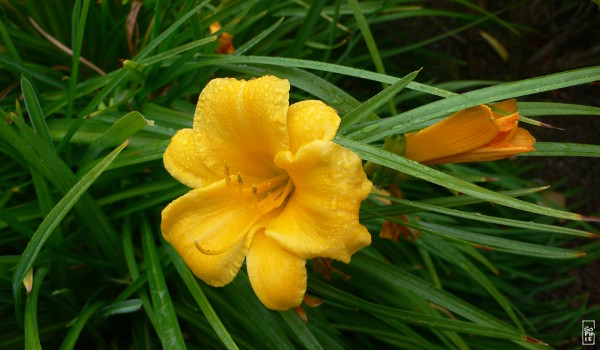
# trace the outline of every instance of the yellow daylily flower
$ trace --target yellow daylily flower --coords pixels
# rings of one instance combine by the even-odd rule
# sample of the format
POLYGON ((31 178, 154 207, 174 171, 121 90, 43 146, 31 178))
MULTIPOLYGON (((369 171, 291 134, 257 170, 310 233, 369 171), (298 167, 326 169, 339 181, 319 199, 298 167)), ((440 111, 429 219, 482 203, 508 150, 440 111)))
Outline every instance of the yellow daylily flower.
POLYGON ((439 164, 465 162, 476 162, 496 160, 506 158, 524 152, 535 151, 534 145, 535 139, 524 129, 518 127, 519 113, 518 115, 516 100, 513 99, 493 104, 494 109, 484 105, 477 106, 460 111, 442 121, 421 130, 417 132, 406 134, 406 150, 404 156, 410 159, 426 164, 439 164), (496 112, 496 110, 505 111, 507 115, 496 112))
POLYGON ((359 204, 369 195, 372 185, 363 172, 360 158, 353 152, 333 142, 340 120, 336 112, 321 101, 304 101, 289 105, 289 81, 267 76, 253 80, 213 79, 200 94, 192 129, 179 130, 172 139, 163 157, 165 167, 171 175, 194 190, 172 202, 162 211, 162 235, 179 253, 195 275, 212 286, 225 286, 235 277, 245 258, 252 289, 266 307, 277 310, 286 310, 301 304, 307 284, 306 260, 318 257, 332 258, 348 263, 352 254, 371 243, 371 236, 358 220, 359 204))

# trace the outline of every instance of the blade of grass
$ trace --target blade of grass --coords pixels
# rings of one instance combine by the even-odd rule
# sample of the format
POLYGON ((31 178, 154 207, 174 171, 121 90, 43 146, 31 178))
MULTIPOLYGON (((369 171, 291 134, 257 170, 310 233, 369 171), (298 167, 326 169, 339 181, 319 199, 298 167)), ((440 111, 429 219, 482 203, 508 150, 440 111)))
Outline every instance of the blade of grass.
POLYGON ((360 122, 378 108, 391 99, 415 79, 419 71, 410 73, 385 89, 344 116, 341 121, 338 130, 338 134, 343 134, 353 126, 360 122))
POLYGON ((83 6, 81 6, 81 0, 77 0, 72 13, 72 44, 73 48, 72 57, 72 64, 71 75, 69 79, 67 110, 65 118, 71 118, 73 112, 73 108, 75 97, 75 90, 78 80, 80 56, 83 42, 86 22, 90 4, 90 0, 83 0, 83 6))
POLYGON ((426 315, 418 312, 408 311, 377 304, 361 299, 342 290, 333 287, 323 282, 309 277, 309 289, 314 292, 324 297, 324 303, 334 302, 352 308, 359 308, 359 309, 384 319, 394 319, 406 323, 426 327, 433 327, 444 330, 462 333, 473 334, 497 338, 525 341, 527 335, 515 330, 509 330, 493 326, 479 324, 455 320, 437 316, 426 315))
POLYGON ((2 37, 4 43, 5 43, 7 51, 12 57, 14 59, 18 62, 22 62, 22 60, 7 30, 1 18, 0 21, 0 34, 2 37))
POLYGON ((27 272, 33 265, 38 254, 42 248, 45 242, 50 236, 56 227, 85 192, 110 164, 127 144, 127 141, 113 151, 80 179, 56 205, 52 210, 45 218, 36 231, 24 251, 14 274, 12 287, 14 296, 19 293, 20 285, 27 272))
POLYGON ((99 315, 104 317, 112 315, 122 314, 135 312, 141 308, 142 304, 141 299, 130 299, 125 301, 115 302, 104 307, 99 311, 99 315))
POLYGON ((589 115, 600 116, 600 107, 572 104, 540 102, 518 102, 518 111, 520 116, 535 116, 558 115, 589 115))
MULTIPOLYGON (((384 65, 376 43, 370 30, 369 26, 362 10, 359 5, 357 0, 346 0, 352 10, 354 17, 364 39, 368 50, 377 72, 381 74, 386 74, 384 65)), ((394 104, 390 101, 389 105, 390 107, 391 114, 397 114, 394 104)), ((388 85, 384 84, 383 83, 384 90, 388 85)))
POLYGON ((585 220, 590 218, 577 214, 544 207, 503 195, 483 188, 451 176, 419 163, 383 150, 373 146, 343 138, 336 138, 335 141, 339 144, 352 150, 359 155, 362 159, 385 166, 432 183, 485 200, 517 209, 554 217, 575 220, 585 220))
POLYGON ((148 284, 158 328, 157 331, 162 344, 165 349, 185 349, 186 347, 183 338, 163 273, 156 247, 152 230, 148 221, 144 218, 142 221, 142 235, 144 258, 146 263, 148 279, 148 284))
POLYGON ((596 66, 529 79, 487 87, 430 103, 392 117, 373 122, 366 126, 349 134, 349 138, 362 141, 366 143, 382 139, 390 135, 410 131, 413 127, 438 117, 481 104, 552 90, 585 83, 600 80, 600 66, 596 66))
POLYGON ((178 47, 155 55, 141 60, 139 64, 150 65, 171 58, 179 54, 205 45, 215 41, 217 38, 217 36, 211 36, 201 39, 182 45, 178 47))
POLYGON ((535 145, 536 151, 522 154, 522 156, 572 156, 595 157, 600 157, 600 146, 591 144, 564 143, 544 142, 536 142, 535 145))
POLYGON ((127 114, 115 122, 112 126, 93 142, 90 145, 80 160, 80 166, 90 163, 93 160, 104 150, 110 147, 120 144, 145 126, 152 126, 153 122, 144 118, 139 112, 134 111, 127 114))
POLYGON ((563 259, 580 258, 586 254, 583 252, 560 248, 529 243, 481 234, 476 234, 460 228, 456 228, 448 226, 431 223, 421 222, 412 222, 410 226, 429 233, 447 238, 454 238, 483 245, 492 248, 496 251, 506 252, 507 253, 551 259, 563 259))
POLYGON ((497 302, 503 309, 520 331, 524 333, 524 328, 507 299, 498 289, 494 283, 488 279, 486 275, 481 272, 475 265, 462 254, 462 252, 455 248, 453 244, 433 235, 426 235, 419 240, 418 244, 423 248, 427 249, 431 253, 436 255, 450 263, 458 266, 464 270, 469 276, 486 290, 497 302))
POLYGON ((551 232, 569 235, 592 238, 600 237, 594 233, 558 226, 554 226, 550 225, 504 218, 485 215, 478 213, 473 213, 431 205, 425 203, 412 201, 386 196, 385 198, 399 204, 403 204, 409 207, 421 209, 427 211, 435 212, 447 215, 485 222, 534 230, 538 230, 542 232, 551 232))
POLYGON ((74 349, 77 341, 81 332, 89 319, 93 315, 107 302, 104 301, 98 301, 86 305, 82 310, 77 317, 75 322, 70 328, 59 350, 70 350, 74 349))
POLYGON ((316 23, 319 18, 319 14, 321 10, 325 4, 325 1, 321 0, 315 0, 310 2, 310 6, 303 21, 295 35, 294 40, 292 46, 289 51, 287 56, 294 57, 298 57, 312 31, 314 31, 316 23))
POLYGON ((53 144, 51 139, 49 130, 43 113, 36 95, 35 90, 31 83, 24 75, 21 79, 21 85, 24 101, 32 123, 34 130, 40 136, 47 146, 53 148, 53 144))
POLYGON ((45 276, 49 271, 48 267, 43 267, 38 269, 34 276, 32 290, 27 296, 25 307, 25 350, 34 349, 41 349, 41 345, 39 337, 37 311, 38 298, 41 285, 45 276))
POLYGON ((37 79, 39 81, 55 87, 61 90, 66 90, 65 85, 59 80, 49 75, 43 73, 46 73, 37 69, 30 68, 26 66, 22 63, 18 61, 13 58, 3 54, 0 54, 0 66, 8 70, 13 72, 17 72, 22 75, 33 78, 37 79))
POLYGON ((210 324, 225 346, 229 349, 238 349, 236 344, 212 307, 198 283, 185 263, 176 251, 169 244, 163 244, 168 254, 179 275, 210 324))
POLYGON ((280 315, 286 323, 291 329, 303 345, 308 349, 324 349, 312 333, 308 328, 306 324, 304 324, 298 315, 292 310, 287 310, 289 311, 279 312, 280 315))
MULTIPOLYGON (((380 82, 388 84, 392 84, 396 82, 400 79, 392 76, 344 66, 340 65, 323 62, 281 57, 255 56, 237 56, 233 55, 225 56, 209 55, 206 54, 202 55, 198 55, 197 61, 188 63, 181 71, 184 72, 207 66, 218 66, 228 64, 242 64, 269 65, 300 68, 336 73, 347 76, 351 76, 380 82)), ((456 94, 445 90, 420 83, 414 82, 410 82, 406 88, 438 96, 445 97, 455 96, 456 94)))

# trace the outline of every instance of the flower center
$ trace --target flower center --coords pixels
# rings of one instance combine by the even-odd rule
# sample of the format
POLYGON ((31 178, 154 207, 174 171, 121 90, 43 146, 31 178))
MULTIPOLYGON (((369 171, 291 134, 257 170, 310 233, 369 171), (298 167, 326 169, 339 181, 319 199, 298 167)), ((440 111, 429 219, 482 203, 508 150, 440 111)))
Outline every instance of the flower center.
POLYGON ((236 186, 236 181, 240 196, 245 200, 249 202, 263 214, 265 214, 276 208, 282 206, 289 196, 294 188, 294 186, 288 174, 279 174, 257 184, 254 183, 250 186, 244 184, 244 176, 239 172, 235 175, 230 174, 229 164, 225 161, 224 173, 225 171, 226 182, 228 186, 236 186))

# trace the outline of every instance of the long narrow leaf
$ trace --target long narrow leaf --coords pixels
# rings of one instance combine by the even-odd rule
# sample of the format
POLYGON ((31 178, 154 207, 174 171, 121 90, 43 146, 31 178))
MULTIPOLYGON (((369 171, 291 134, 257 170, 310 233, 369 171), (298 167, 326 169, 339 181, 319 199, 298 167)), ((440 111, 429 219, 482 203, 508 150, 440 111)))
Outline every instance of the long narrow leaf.
POLYGON ((348 137, 368 143, 373 141, 382 139, 390 135, 410 131, 416 126, 433 119, 444 115, 478 105, 532 94, 600 80, 600 66, 580 69, 560 73, 487 87, 444 99, 421 106, 393 117, 382 119, 352 133, 348 137))
POLYGON ((41 349, 37 317, 37 309, 39 292, 44 278, 49 271, 45 266, 36 271, 33 281, 32 291, 28 295, 26 300, 25 311, 25 349, 41 349))
POLYGON ((129 142, 125 142, 113 151, 93 168, 80 179, 56 205, 43 221, 37 229, 22 255, 13 277, 12 289, 15 296, 18 293, 20 284, 28 270, 32 267, 39 252, 56 227, 85 192, 110 164, 129 142))
POLYGON ((374 112, 378 108, 391 99, 416 78, 419 71, 414 72, 410 73, 385 89, 343 117, 338 130, 338 134, 342 134, 361 121, 370 114, 374 112))
POLYGON ((496 203, 517 209, 554 217, 575 220, 584 220, 589 218, 582 215, 544 207, 510 197, 488 190, 446 174, 419 163, 372 146, 360 142, 339 138, 336 142, 352 150, 359 155, 362 159, 370 161, 436 184, 488 201, 496 203))
POLYGON ((30 81, 25 77, 21 77, 21 86, 26 107, 32 122, 33 127, 36 132, 49 147, 53 147, 53 145, 45 118, 36 95, 35 90, 30 81))
POLYGON ((176 251, 170 245, 165 245, 165 248, 173 264, 184 283, 209 322, 210 324, 224 344, 229 349, 239 349, 227 330, 215 312, 195 278, 185 263, 176 251))
POLYGON ((142 219, 142 236, 144 255, 147 269, 148 281, 154 312, 156 316, 157 326, 157 331, 162 344, 165 349, 184 349, 186 348, 169 292, 167 287, 150 225, 147 220, 142 219))

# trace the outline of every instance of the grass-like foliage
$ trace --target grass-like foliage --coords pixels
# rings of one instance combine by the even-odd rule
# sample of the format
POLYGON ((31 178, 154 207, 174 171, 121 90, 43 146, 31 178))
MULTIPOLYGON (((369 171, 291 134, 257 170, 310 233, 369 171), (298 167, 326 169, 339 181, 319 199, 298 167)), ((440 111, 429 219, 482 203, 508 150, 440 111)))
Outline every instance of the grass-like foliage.
MULTIPOLYGON (((598 260, 600 249, 593 227, 586 223, 595 213, 575 213, 549 200, 547 185, 529 181, 530 157, 487 163, 426 166, 381 148, 388 136, 414 131, 464 108, 599 81, 600 67, 590 67, 513 82, 490 76, 488 81, 451 81, 437 85, 436 68, 405 69, 420 61, 454 62, 426 47, 475 27, 506 34, 529 29, 502 20, 502 13, 491 13, 467 0, 455 1, 458 11, 435 9, 416 1, 243 1, 123 0, 27 1, 7 0, 0 7, 0 349, 144 348, 315 349, 381 348, 430 349, 541 348, 579 344, 582 319, 594 319, 600 307, 588 304, 588 294, 564 296, 553 291, 574 282, 567 272, 598 260), (174 249, 160 237, 160 212, 170 201, 189 191, 165 171, 161 157, 173 133, 191 125, 197 96, 211 78, 228 76, 247 79, 268 74, 290 80, 292 100, 318 99, 335 108, 343 119, 335 142, 356 152, 362 159, 392 173, 403 198, 374 193, 362 204, 360 218, 372 235, 372 245, 353 255, 350 265, 323 259, 309 260, 308 299, 301 309, 282 312, 268 311, 254 295, 244 268, 230 285, 214 289, 195 277, 174 249), (417 21, 424 16, 454 18, 453 27, 430 37, 392 29, 399 21, 417 21), (215 53, 224 32, 233 35, 234 53, 226 56, 215 53), (394 240, 379 237, 384 220, 403 232, 394 240), (218 20, 222 30, 210 35, 209 26, 218 20)), ((600 115, 599 107, 547 102, 518 102, 523 121, 540 125, 533 117, 545 115, 600 115)), ((600 157, 600 146, 569 143, 539 142, 533 155, 600 157)), ((502 55, 501 44, 486 36, 502 55)), ((537 126, 527 125, 534 135, 537 126)))

